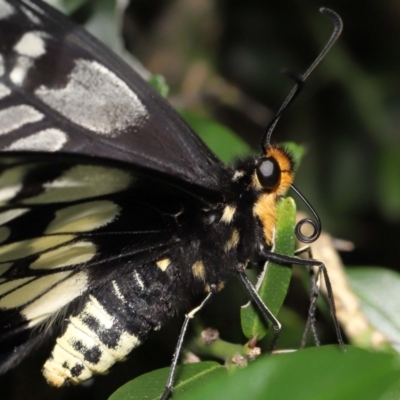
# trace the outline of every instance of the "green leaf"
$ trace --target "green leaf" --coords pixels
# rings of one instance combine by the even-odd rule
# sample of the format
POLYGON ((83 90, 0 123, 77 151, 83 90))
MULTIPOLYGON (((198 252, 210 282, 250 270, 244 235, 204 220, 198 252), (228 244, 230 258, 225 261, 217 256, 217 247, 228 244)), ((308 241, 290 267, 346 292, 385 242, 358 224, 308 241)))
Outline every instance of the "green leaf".
MULTIPOLYGON (((292 273, 292 268, 273 263, 267 263, 264 271, 265 273, 258 291, 259 294, 271 312, 275 315, 277 315, 281 307, 286 296, 292 273)), ((285 198, 277 202, 277 219, 275 245, 274 252, 280 254, 291 256, 294 254, 295 242, 294 231, 296 212, 296 207, 293 198, 285 198)), ((241 313, 242 329, 247 338, 251 338, 257 335, 259 339, 265 336, 267 329, 265 318, 261 316, 257 308, 251 303, 242 308, 241 313)))
MULTIPOLYGON (((215 362, 202 362, 200 363, 188 364, 177 367, 175 378, 175 382, 173 394, 173 400, 186 399, 188 395, 194 388, 202 385, 210 379, 210 377, 217 378, 227 375, 227 369, 215 362)), ((159 400, 164 390, 169 373, 170 368, 163 368, 143 375, 129 382, 121 387, 109 397, 109 400, 159 400)))
MULTIPOLYGON (((244 369, 233 368, 229 370, 214 362, 205 362, 180 366, 177 370, 175 390, 170 400, 202 400, 206 399, 231 400, 256 400, 273 399, 320 400, 356 399, 371 400, 400 398, 399 384, 400 380, 400 359, 397 355, 381 353, 373 353, 350 346, 346 347, 347 351, 343 352, 336 346, 323 346, 310 348, 287 354, 272 355, 261 357, 244 369)), ((157 400, 161 397, 169 371, 168 367, 144 375, 119 388, 109 399, 114 400, 157 400)))
POLYGON ((252 154, 250 146, 232 131, 228 128, 204 116, 200 116, 196 114, 186 111, 180 111, 181 115, 196 132, 214 153, 225 163, 231 162, 233 158, 237 156, 244 156, 252 154))
POLYGON ((169 87, 166 82, 165 78, 161 75, 157 74, 153 74, 148 80, 148 83, 163 97, 167 97, 169 91, 169 87))
POLYGON ((324 400, 350 400, 361 399, 366 400, 389 399, 400 399, 400 392, 398 386, 400 378, 400 359, 397 355, 378 353, 371 353, 351 346, 347 346, 347 352, 343 352, 336 346, 325 346, 305 349, 294 353, 274 355, 260 358, 243 370, 237 370, 230 376, 211 377, 208 382, 200 387, 195 388, 186 398, 192 400, 216 399, 221 400, 263 400, 267 399, 324 400))
POLYGON ((375 328, 386 336, 396 351, 400 353, 400 317, 399 313, 400 307, 400 274, 394 271, 382 268, 370 267, 349 269, 346 271, 350 285, 355 294, 359 297, 361 307, 367 319, 375 328))

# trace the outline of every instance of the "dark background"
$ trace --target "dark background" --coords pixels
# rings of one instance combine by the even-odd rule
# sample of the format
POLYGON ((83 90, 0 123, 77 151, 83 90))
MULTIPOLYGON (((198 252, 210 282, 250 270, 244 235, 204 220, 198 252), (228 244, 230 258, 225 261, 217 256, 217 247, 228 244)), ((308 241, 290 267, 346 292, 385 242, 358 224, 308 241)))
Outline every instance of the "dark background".
POLYGON ((341 1, 284 1, 276 2, 244 1, 193 2, 191 7, 184 1, 170 3, 153 22, 146 25, 146 39, 131 42, 136 54, 151 70, 164 75, 173 92, 186 99, 185 106, 192 106, 193 96, 189 85, 201 87, 196 93, 214 115, 244 137, 258 150, 260 133, 294 84, 279 72, 285 68, 300 74, 306 70, 326 42, 331 31, 331 22, 317 12, 320 6, 330 7, 340 14, 344 22, 343 34, 332 50, 307 81, 303 92, 282 118, 273 136, 276 141, 294 141, 306 146, 307 154, 296 179, 297 186, 301 188, 321 215, 325 228, 335 236, 354 241, 356 250, 345 258, 352 264, 384 265, 397 268, 397 250, 395 244, 400 233, 400 133, 398 128, 400 79, 399 67, 400 15, 400 4, 394 1, 375 2, 341 1), (220 76, 236 86, 251 99, 235 98, 228 90, 219 89, 214 74, 220 76))
MULTIPOLYGON (((345 31, 330 53, 307 81, 304 90, 283 116, 273 136, 275 141, 293 141, 305 146, 307 153, 296 178, 296 183, 320 214, 324 229, 337 237, 352 241, 355 245, 354 252, 343 254, 346 265, 377 265, 398 269, 397 243, 400 235, 400 95, 400 23, 400 3, 394 0, 378 1, 336 0, 316 1, 285 0, 272 2, 257 0, 182 0, 132 1, 124 20, 123 32, 126 45, 150 72, 164 75, 171 90, 170 98, 175 105, 223 122, 244 138, 257 152, 262 132, 294 84, 279 72, 285 68, 301 74, 306 70, 328 39, 332 29, 331 22, 317 11, 322 6, 332 8, 342 16, 345 31)), ((173 321, 169 327, 156 334, 125 363, 117 365, 110 374, 85 387, 56 390, 45 385, 40 373, 41 366, 49 350, 25 363, 13 373, 0 378, 1 397, 9 399, 51 399, 88 398, 105 399, 120 385, 136 375, 169 364, 179 327, 179 321, 173 321)), ((90 24, 100 15, 113 18, 112 1, 82 1, 72 14, 77 21, 90 24)), ((208 321, 222 320, 222 332, 238 315, 235 306, 243 304, 243 294, 229 299, 229 306, 218 318, 213 314, 207 315, 208 321)))

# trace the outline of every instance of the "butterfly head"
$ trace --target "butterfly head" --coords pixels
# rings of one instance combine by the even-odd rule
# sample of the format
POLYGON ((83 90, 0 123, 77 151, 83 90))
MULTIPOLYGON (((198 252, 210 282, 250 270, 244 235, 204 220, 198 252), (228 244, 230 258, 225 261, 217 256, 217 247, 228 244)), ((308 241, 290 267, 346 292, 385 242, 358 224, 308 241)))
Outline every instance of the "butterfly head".
POLYGON ((270 145, 267 150, 264 156, 263 156, 257 160, 253 177, 253 185, 256 189, 270 193, 274 193, 279 196, 283 195, 290 187, 293 182, 294 172, 293 174, 294 164, 293 157, 286 149, 281 146, 274 145, 270 145))

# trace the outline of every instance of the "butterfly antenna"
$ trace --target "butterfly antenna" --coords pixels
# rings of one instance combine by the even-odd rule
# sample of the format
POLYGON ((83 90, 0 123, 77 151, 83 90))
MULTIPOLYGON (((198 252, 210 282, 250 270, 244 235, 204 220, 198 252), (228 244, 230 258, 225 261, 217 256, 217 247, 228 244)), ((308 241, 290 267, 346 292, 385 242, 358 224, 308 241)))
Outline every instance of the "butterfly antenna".
POLYGON ((290 186, 292 190, 296 193, 308 208, 313 215, 316 221, 310 218, 306 218, 302 219, 296 224, 295 231, 296 236, 301 242, 306 243, 312 243, 317 240, 321 233, 322 229, 321 221, 316 211, 302 193, 292 184, 290 186), (313 228, 313 232, 309 235, 305 235, 301 232, 301 228, 306 224, 310 224, 313 228))
POLYGON ((304 74, 295 76, 293 73, 285 72, 285 74, 295 80, 296 84, 289 94, 272 120, 269 124, 264 133, 261 144, 264 155, 265 154, 269 145, 272 133, 282 114, 297 96, 300 92, 304 85, 304 82, 311 73, 322 60, 331 48, 341 34, 343 27, 343 23, 339 15, 331 9, 325 8, 320 8, 320 12, 331 20, 334 25, 334 30, 329 40, 321 52, 304 74))

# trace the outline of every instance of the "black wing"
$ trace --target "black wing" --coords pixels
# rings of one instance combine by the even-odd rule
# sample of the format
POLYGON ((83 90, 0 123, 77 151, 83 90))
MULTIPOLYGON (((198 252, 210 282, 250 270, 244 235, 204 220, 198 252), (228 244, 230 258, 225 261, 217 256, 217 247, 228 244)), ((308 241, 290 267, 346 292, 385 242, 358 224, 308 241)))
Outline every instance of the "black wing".
POLYGON ((60 13, 38 0, 3 0, 0 4, 1 13, 0 26, 1 65, 0 88, 0 149, 9 150, 58 151, 100 156, 133 163, 214 190, 219 188, 223 165, 181 118, 162 98, 127 65, 103 45, 60 13))
POLYGON ((128 66, 92 37, 57 12, 37 0, 1 0, 0 5, 0 151, 0 216, 0 373, 13 366, 47 336, 46 325, 56 326, 79 302, 83 296, 137 268, 164 260, 163 256, 178 246, 176 217, 182 210, 199 209, 221 201, 227 170, 166 102, 128 66))
POLYGON ((60 156, 55 164, 50 154, 28 154, 15 156, 0 155, 0 373, 4 372, 19 362, 35 346, 60 325, 64 316, 68 316, 85 294, 139 268, 161 260, 178 245, 176 216, 183 208, 198 207, 197 200, 174 187, 152 180, 129 168, 117 166, 113 162, 85 157, 60 156))

